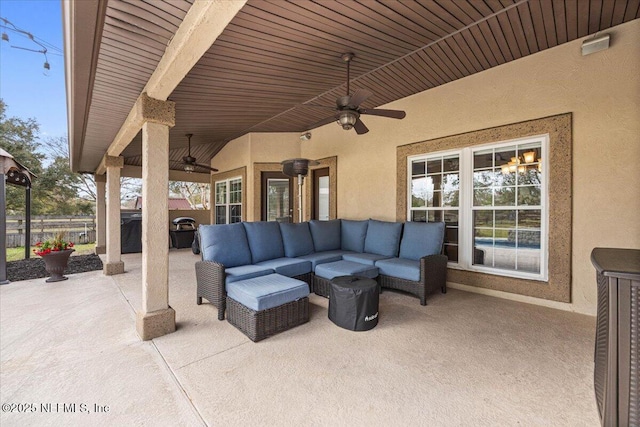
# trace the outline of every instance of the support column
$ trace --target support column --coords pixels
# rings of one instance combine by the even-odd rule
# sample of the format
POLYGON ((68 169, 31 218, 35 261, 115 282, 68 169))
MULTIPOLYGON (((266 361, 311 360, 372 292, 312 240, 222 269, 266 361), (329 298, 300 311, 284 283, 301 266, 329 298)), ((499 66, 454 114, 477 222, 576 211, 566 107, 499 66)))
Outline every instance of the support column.
POLYGON ((6 247, 6 191, 5 186, 6 176, 4 173, 3 169, 0 169, 0 207, 3 209, 0 213, 0 285, 8 284, 10 283, 7 279, 6 247))
POLYGON ((107 197, 106 204, 106 262, 103 270, 105 275, 112 275, 124 273, 124 263, 121 259, 120 202, 120 171, 124 164, 123 157, 104 156, 104 164, 107 172, 106 185, 106 193, 107 197))
POLYGON ((97 189, 96 196, 96 241, 95 254, 106 254, 106 201, 105 197, 106 183, 106 175, 95 175, 96 189, 97 189))
POLYGON ((174 114, 174 103, 154 100, 156 107, 145 112, 145 122, 142 127, 142 297, 142 309, 137 314, 136 328, 139 335, 143 340, 149 340, 175 331, 175 311, 168 305, 169 289, 168 277, 169 267, 169 215, 168 211, 169 157, 169 127, 173 126, 174 114))

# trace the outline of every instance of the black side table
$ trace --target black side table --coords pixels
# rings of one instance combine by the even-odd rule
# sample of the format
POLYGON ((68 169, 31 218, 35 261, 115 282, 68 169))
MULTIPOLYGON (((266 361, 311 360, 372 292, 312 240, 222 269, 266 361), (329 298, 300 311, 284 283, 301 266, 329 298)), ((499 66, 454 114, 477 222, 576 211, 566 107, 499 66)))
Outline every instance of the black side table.
POLYGON ((335 324, 345 329, 356 331, 364 331, 372 329, 378 324, 379 290, 379 286, 376 280, 357 276, 340 276, 331 280, 329 292, 329 304, 328 317, 335 324))

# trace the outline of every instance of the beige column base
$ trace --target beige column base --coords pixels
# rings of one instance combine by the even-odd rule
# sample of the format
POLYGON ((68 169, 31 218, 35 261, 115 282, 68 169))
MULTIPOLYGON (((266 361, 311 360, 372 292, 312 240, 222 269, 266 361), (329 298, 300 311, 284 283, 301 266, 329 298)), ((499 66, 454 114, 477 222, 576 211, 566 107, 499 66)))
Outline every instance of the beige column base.
POLYGON ((174 332, 176 328, 175 325, 175 312, 170 306, 169 308, 147 313, 143 313, 139 311, 136 314, 136 331, 143 341, 150 340, 174 332))
POLYGON ((111 275, 121 274, 125 272, 124 267, 124 262, 122 261, 117 261, 119 262, 105 263, 103 267, 103 271, 104 275, 110 276, 111 275))
POLYGON ((106 246, 104 245, 102 246, 96 246, 95 249, 95 254, 99 255, 102 254, 106 254, 106 246))

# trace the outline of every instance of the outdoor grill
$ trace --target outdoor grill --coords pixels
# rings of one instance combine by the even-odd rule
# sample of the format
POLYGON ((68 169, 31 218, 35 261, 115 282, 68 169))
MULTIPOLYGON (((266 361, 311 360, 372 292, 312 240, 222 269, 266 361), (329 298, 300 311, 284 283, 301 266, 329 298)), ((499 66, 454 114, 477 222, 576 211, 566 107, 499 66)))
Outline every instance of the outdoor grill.
POLYGON ((188 248, 192 246, 193 241, 196 228, 196 223, 195 219, 188 217, 178 217, 171 221, 175 227, 175 229, 170 231, 170 235, 172 246, 175 248, 188 248))
POLYGON ((187 230, 194 230, 196 229, 195 224, 196 223, 195 219, 194 219, 190 217, 177 217, 179 218, 175 218, 172 222, 174 224, 175 228, 176 231, 187 230))

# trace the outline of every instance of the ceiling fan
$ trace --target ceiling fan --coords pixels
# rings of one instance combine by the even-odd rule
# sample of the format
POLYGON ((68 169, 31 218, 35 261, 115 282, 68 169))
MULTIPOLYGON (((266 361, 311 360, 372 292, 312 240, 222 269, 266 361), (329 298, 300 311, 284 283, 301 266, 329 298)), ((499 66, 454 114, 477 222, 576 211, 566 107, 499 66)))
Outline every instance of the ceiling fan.
POLYGON ((188 138, 188 155, 182 158, 183 160, 183 170, 188 173, 194 172, 197 167, 201 168, 206 169, 213 172, 217 172, 218 170, 207 165, 196 163, 196 158, 191 156, 190 147, 191 149, 191 138, 194 134, 189 133, 184 135, 188 138))
MULTIPOLYGON (((374 115, 378 116, 398 119, 402 119, 406 116, 405 112, 400 110, 378 109, 371 109, 360 108, 358 107, 372 95, 370 91, 363 89, 356 90, 354 94, 350 96, 350 63, 356 55, 353 53, 345 53, 341 57, 347 64, 347 69, 346 96, 339 97, 336 101, 336 110, 335 114, 310 126, 311 129, 336 121, 345 130, 355 129, 356 133, 360 135, 368 132, 369 130, 360 119, 360 115, 374 115)), ((315 105, 303 104, 313 106, 315 105)))

